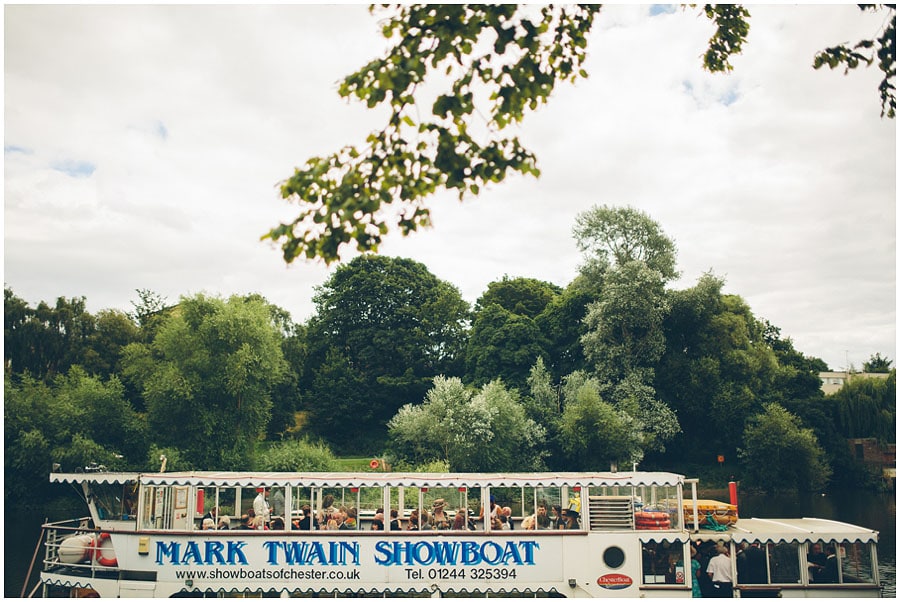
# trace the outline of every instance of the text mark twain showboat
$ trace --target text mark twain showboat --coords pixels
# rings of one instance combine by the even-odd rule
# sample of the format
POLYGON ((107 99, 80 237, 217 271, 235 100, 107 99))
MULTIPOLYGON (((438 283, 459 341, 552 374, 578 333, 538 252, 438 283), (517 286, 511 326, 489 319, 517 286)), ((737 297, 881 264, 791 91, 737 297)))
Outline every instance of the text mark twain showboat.
POLYGON ((90 509, 90 517, 44 525, 45 553, 40 576, 44 594, 153 597, 256 594, 290 596, 397 596, 692 597, 691 542, 722 542, 729 549, 734 591, 741 596, 819 597, 823 596, 876 597, 880 594, 875 531, 826 519, 738 519, 734 506, 697 499, 697 481, 676 474, 652 472, 477 474, 371 473, 257 473, 189 472, 181 473, 51 473, 51 482, 79 484, 90 509), (241 521, 259 526, 270 512, 265 528, 246 528, 241 521), (754 547, 754 561, 740 553, 754 547))

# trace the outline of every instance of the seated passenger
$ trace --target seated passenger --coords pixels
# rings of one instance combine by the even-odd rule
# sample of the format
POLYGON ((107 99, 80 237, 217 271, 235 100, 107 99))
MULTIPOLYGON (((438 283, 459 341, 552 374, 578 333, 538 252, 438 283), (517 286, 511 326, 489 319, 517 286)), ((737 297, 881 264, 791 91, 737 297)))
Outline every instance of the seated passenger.
POLYGON ((210 518, 203 519, 201 529, 204 530, 215 530, 216 526, 214 520, 210 518))
POLYGON ((445 501, 442 499, 437 499, 432 503, 433 512, 429 522, 430 528, 438 530, 445 530, 450 529, 451 525, 450 519, 444 511, 445 505, 445 501))
POLYGON ((548 512, 546 502, 541 501, 538 505, 535 517, 535 525, 538 530, 551 529, 551 521, 548 512))
POLYGON ((357 530, 357 512, 356 508, 352 507, 341 513, 344 519, 341 525, 340 524, 340 529, 345 530, 357 530))
POLYGON ((219 518, 217 529, 220 530, 230 530, 230 517, 224 515, 219 518))
POLYGON ((455 530, 467 530, 466 509, 459 509, 457 512, 453 522, 452 529, 455 530))
POLYGON ((535 530, 536 526, 536 519, 535 515, 530 515, 524 519, 523 518, 522 525, 522 529, 527 530, 535 530))
POLYGON ((400 523, 398 519, 398 512, 395 508, 390 511, 390 529, 393 531, 401 531, 400 523))
POLYGON ((419 527, 420 514, 418 509, 413 509, 410 514, 407 526, 407 530, 418 531, 419 527))
POLYGON ((370 529, 372 530, 383 531, 384 529, 384 517, 383 513, 375 513, 370 529))

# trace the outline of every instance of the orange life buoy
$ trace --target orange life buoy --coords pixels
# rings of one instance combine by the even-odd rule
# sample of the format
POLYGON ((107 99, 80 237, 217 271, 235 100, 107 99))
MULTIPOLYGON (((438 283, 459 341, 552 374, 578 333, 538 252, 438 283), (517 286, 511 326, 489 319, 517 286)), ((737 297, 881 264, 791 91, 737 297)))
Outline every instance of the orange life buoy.
POLYGON ((377 469, 379 465, 379 461, 376 459, 372 459, 369 464, 370 468, 373 469, 377 469))
POLYGON ((664 520, 668 521, 670 518, 668 513, 664 512, 642 511, 634 512, 635 520, 664 520))
POLYGON ((109 533, 101 532, 98 537, 95 550, 95 560, 103 566, 112 567, 117 566, 117 559, 114 554, 111 558, 103 555, 103 547, 106 542, 110 542, 110 548, 112 548, 111 540, 109 533))

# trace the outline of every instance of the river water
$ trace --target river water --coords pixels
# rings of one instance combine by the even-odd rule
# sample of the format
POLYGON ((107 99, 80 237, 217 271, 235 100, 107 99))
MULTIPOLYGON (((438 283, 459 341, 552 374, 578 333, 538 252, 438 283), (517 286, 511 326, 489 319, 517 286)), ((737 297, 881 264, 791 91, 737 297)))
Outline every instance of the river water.
MULTIPOLYGON (((896 597, 896 497, 891 493, 860 492, 855 490, 830 493, 826 495, 816 494, 774 495, 768 496, 739 493, 739 516, 747 518, 792 518, 813 517, 831 519, 859 525, 879 531, 878 556, 879 570, 884 588, 884 597, 896 597)), ((5 545, 4 564, 4 597, 19 597, 22 592, 22 587, 40 532, 40 526, 43 517, 8 521, 4 534, 5 545)), ((700 498, 728 500, 727 491, 700 491, 700 498)), ((41 550, 27 589, 26 594, 35 586, 42 557, 41 550)), ((69 516, 50 516, 51 521, 74 518, 75 514, 69 516)), ((85 510, 76 516, 86 514, 85 510)))

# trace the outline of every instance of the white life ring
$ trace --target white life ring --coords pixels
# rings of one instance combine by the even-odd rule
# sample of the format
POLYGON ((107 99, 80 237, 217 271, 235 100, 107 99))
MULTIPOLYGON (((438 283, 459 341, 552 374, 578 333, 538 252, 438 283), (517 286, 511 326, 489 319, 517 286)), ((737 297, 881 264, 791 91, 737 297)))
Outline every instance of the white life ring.
POLYGON ((98 537, 95 550, 95 560, 103 566, 112 567, 117 567, 117 559, 114 554, 114 547, 113 549, 109 533, 101 532, 98 537), (104 546, 108 542, 108 549, 113 552, 113 556, 106 556, 103 554, 104 546))

